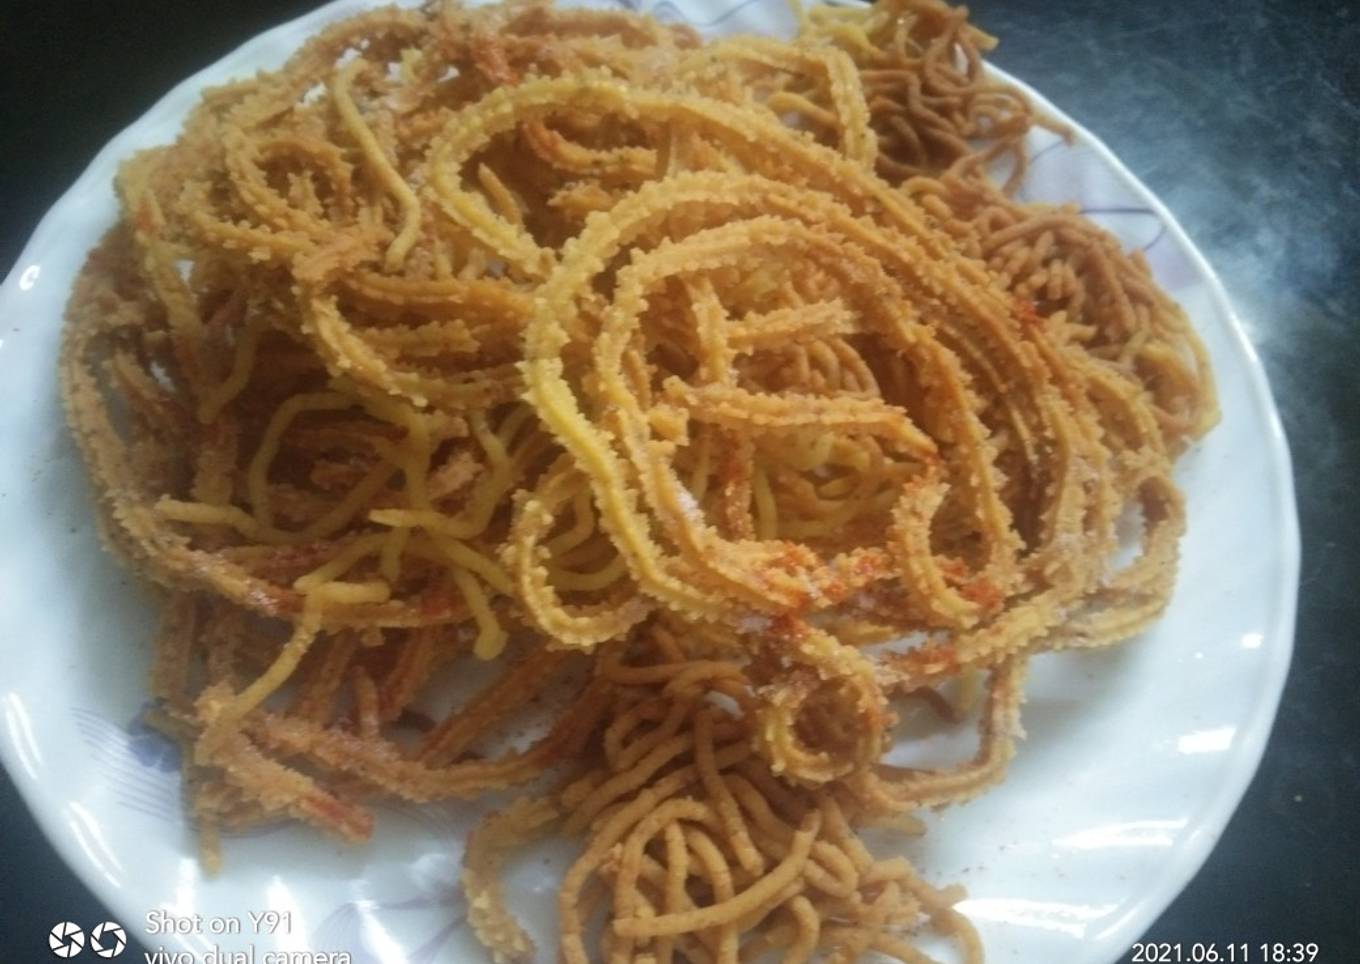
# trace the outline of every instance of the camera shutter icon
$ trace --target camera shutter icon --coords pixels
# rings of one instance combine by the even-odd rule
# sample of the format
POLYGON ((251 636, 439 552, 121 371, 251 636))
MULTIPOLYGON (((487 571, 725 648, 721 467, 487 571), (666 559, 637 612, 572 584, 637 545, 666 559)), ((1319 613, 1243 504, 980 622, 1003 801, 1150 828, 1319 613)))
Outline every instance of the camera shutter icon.
POLYGON ((118 956, 124 951, 127 941, 126 933, 120 925, 110 920, 97 925, 91 932, 90 939, 91 950, 98 956, 102 958, 113 958, 118 956))
POLYGON ((49 946, 53 955, 59 958, 70 958, 75 956, 83 950, 85 943, 85 936, 81 928, 72 922, 64 921, 55 925, 51 930, 49 936, 49 946))

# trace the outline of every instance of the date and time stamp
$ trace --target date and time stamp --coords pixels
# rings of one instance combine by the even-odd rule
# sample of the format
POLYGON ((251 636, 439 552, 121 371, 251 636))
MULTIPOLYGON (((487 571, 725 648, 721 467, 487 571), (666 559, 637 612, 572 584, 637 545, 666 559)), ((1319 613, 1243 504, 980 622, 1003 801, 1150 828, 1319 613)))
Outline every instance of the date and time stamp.
POLYGON ((1311 964, 1328 960, 1317 942, 1252 942, 1232 943, 1204 942, 1139 942, 1132 945, 1126 964, 1311 964))

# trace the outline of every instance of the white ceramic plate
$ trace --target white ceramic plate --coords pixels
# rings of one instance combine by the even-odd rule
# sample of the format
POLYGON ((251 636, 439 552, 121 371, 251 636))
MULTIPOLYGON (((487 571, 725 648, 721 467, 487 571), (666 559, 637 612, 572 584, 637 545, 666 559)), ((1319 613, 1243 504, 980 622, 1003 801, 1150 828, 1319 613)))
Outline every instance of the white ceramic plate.
MULTIPOLYGON (((226 873, 214 881, 202 877, 180 808, 174 749, 135 721, 143 704, 153 610, 147 595, 97 547, 82 467, 64 428, 54 373, 64 302, 85 253, 116 217, 111 182, 117 161, 138 148, 170 141, 201 88, 278 64, 321 24, 363 9, 363 0, 342 0, 260 36, 179 86, 107 146, 43 220, 0 291, 0 440, 0 588, 4 763, 56 848, 127 929, 150 947, 192 952, 197 962, 214 946, 226 949, 348 951, 356 964, 482 959, 464 924, 456 874, 464 835, 479 811, 473 806, 383 809, 373 843, 353 850, 298 827, 228 840, 226 873), (201 914, 200 934, 155 933, 146 916, 158 908, 176 916, 201 914), (268 910, 287 915, 259 935, 248 915, 268 910)), ((1118 959, 1202 864, 1256 768, 1274 715, 1291 654, 1299 550, 1289 454, 1261 367, 1213 272, 1169 213, 1096 138, 1070 121, 1078 136, 1070 148, 1046 132, 1036 133, 1025 198, 1078 202, 1092 217, 1147 254, 1158 280, 1183 304, 1208 345, 1221 393, 1224 421, 1179 467, 1191 519, 1176 596, 1165 618, 1147 636, 1115 650, 1036 659, 1024 719, 1029 735, 1005 784, 976 803, 944 813, 909 853, 931 880, 965 882, 971 895, 961 908, 977 923, 994 960, 1104 964, 1118 959)), ((792 21, 783 0, 661 0, 648 9, 663 18, 684 18, 709 32, 791 33, 792 21)), ((518 865, 511 877, 511 900, 551 948, 552 899, 565 851, 518 865)), ((1045 111, 1064 115, 1035 92, 1018 83, 1045 111)))

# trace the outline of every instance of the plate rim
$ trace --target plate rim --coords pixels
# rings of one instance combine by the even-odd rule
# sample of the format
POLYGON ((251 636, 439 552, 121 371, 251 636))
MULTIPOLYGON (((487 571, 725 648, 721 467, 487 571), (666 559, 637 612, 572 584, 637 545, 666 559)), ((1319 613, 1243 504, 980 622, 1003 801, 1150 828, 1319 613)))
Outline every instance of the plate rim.
MULTIPOLYGON (((1070 125, 1078 141, 1091 148, 1100 161, 1155 214, 1207 284, 1209 296, 1226 321, 1226 331, 1243 364, 1242 369, 1257 416, 1267 429, 1266 457, 1281 534, 1268 623, 1263 698, 1254 704, 1250 716, 1239 721, 1222 782, 1201 802, 1186 839, 1171 851, 1153 882, 1132 900, 1121 918, 1101 931, 1099 942, 1127 948, 1172 904, 1207 860, 1256 775, 1277 716, 1293 654, 1301 558, 1301 544, 1291 451, 1262 360, 1216 271, 1173 213, 1094 131, 1075 120, 1033 86, 987 61, 984 68, 998 80, 1014 85, 1042 111, 1070 125)), ((246 62, 301 31, 311 32, 326 21, 373 8, 377 0, 331 0, 315 9, 261 31, 179 82, 109 140, 39 220, 0 286, 0 309, 10 302, 36 250, 46 247, 67 211, 84 195, 106 184, 106 171, 129 153, 139 130, 163 123, 165 113, 179 113, 180 101, 196 102, 201 91, 231 75, 255 72, 246 62)), ((45 838, 69 868, 108 910, 125 921, 141 920, 145 911, 133 905, 135 891, 110 883, 66 831, 58 811, 47 806, 43 782, 29 779, 20 761, 19 736, 6 713, 0 745, 0 762, 45 838)))

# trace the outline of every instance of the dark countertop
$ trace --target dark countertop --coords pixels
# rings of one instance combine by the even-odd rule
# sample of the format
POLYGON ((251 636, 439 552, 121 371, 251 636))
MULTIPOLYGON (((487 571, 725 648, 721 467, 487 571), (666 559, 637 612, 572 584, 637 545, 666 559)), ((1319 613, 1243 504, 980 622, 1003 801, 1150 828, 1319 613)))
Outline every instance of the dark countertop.
MULTIPOLYGON (((1356 694, 1360 515, 1355 506, 1360 465, 1360 84, 1360 4, 1317 0, 1145 0, 1142 4, 1088 0, 974 0, 974 20, 1003 39, 993 59, 1043 92, 1102 138, 1169 205, 1221 275, 1268 369, 1293 450, 1304 551, 1295 661, 1264 762, 1235 816, 1202 871, 1148 932, 1147 939, 1173 942, 1316 941, 1323 961, 1360 961, 1360 698, 1356 694)), ((0 270, 10 267, 37 221, 104 143, 176 83, 260 31, 314 7, 312 0, 215 0, 102 3, 5 3, 0 14, 0 126, 6 141, 0 160, 0 270)), ((23 962, 47 960, 46 933, 58 920, 99 921, 105 915, 45 842, 7 778, 0 779, 0 958, 23 962)))

